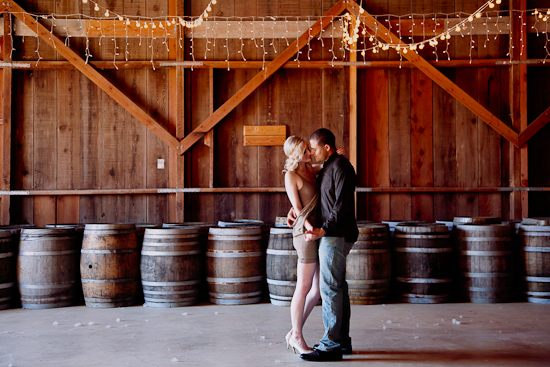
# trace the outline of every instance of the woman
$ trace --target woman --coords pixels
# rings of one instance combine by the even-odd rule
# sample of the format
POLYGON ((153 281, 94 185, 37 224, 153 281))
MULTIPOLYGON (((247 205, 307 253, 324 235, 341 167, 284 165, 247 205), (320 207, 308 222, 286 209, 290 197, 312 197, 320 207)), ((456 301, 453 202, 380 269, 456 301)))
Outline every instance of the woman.
POLYGON ((295 213, 299 213, 293 225, 293 244, 298 254, 297 279, 296 288, 291 303, 291 318, 292 328, 286 336, 287 349, 290 345, 295 353, 297 349, 300 354, 312 352, 304 339, 302 331, 305 321, 320 298, 319 281, 318 241, 305 242, 305 232, 314 228, 316 224, 316 217, 318 197, 315 179, 315 173, 321 168, 311 166, 311 156, 307 142, 300 138, 292 136, 285 141, 284 151, 287 158, 283 172, 285 173, 285 188, 295 213))

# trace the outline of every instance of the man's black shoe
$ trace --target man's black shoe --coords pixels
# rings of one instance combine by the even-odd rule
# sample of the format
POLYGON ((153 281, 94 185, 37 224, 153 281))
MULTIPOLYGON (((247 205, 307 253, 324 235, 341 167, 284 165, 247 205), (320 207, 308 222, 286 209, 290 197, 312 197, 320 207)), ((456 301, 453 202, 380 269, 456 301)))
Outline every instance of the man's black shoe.
MULTIPOLYGON (((350 345, 348 346, 342 346, 341 348, 343 356, 344 355, 351 355, 353 353, 352 350, 352 346, 350 345)), ((314 348, 316 348, 320 345, 315 343, 314 348)))
POLYGON ((340 348, 329 351, 322 351, 314 348, 312 353, 305 353, 300 355, 301 358, 308 361, 317 361, 321 362, 330 361, 342 361, 342 351, 340 348))

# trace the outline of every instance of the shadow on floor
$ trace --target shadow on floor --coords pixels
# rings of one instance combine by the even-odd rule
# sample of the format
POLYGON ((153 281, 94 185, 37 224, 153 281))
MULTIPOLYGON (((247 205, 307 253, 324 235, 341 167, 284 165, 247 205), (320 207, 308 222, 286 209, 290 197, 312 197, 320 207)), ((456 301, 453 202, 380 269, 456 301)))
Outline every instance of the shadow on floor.
POLYGON ((439 362, 443 363, 456 361, 461 362, 473 362, 477 361, 487 363, 513 363, 520 366, 522 362, 544 362, 550 364, 550 349, 527 349, 520 352, 516 352, 492 350, 466 351, 462 350, 444 351, 369 351, 354 350, 353 354, 344 357, 346 361, 368 361, 372 362, 377 361, 400 362, 439 362))

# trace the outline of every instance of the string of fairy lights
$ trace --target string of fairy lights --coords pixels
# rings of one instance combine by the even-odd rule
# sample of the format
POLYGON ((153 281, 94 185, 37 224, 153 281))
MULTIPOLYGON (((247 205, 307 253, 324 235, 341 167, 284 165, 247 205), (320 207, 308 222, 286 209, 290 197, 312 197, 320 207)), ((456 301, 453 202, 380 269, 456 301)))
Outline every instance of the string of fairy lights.
MULTIPOLYGON (((485 48, 491 40, 489 34, 495 34, 494 39, 509 30, 511 19, 504 16, 517 17, 524 26, 529 16, 535 19, 532 28, 538 36, 542 33, 546 38, 544 45, 546 55, 543 62, 550 57, 550 34, 549 29, 550 9, 518 10, 495 10, 495 5, 501 4, 501 0, 490 0, 472 13, 386 15, 371 15, 377 22, 373 30, 365 26, 364 12, 361 1, 359 13, 355 19, 349 13, 329 19, 333 26, 328 31, 324 28, 317 37, 308 37, 307 50, 297 49, 295 61, 300 62, 302 53, 307 54, 307 60, 311 60, 312 41, 318 41, 321 47, 327 47, 333 61, 346 58, 346 52, 359 52, 367 60, 367 51, 376 53, 393 49, 401 56, 409 52, 417 52, 431 45, 437 61, 439 60, 438 45, 445 46, 443 52, 450 61, 449 44, 453 36, 470 38, 470 62, 475 41, 474 35, 479 36, 478 42, 484 42, 485 48), (387 37, 378 27, 379 22, 396 35, 390 43, 382 40, 387 37), (422 26, 422 36, 416 31, 422 26), (326 44, 323 38, 331 40, 326 44)), ((267 55, 278 53, 275 31, 276 26, 279 31, 280 47, 289 46, 290 42, 305 32, 311 32, 311 26, 317 21, 327 21, 318 16, 298 17, 249 16, 245 17, 222 17, 209 15, 219 0, 211 0, 199 16, 190 17, 168 16, 148 17, 137 15, 124 15, 111 11, 92 0, 80 0, 85 4, 89 4, 98 15, 70 14, 30 15, 37 19, 52 19, 50 31, 54 35, 54 20, 62 24, 63 20, 75 19, 91 21, 85 30, 80 22, 78 33, 86 38, 86 63, 93 57, 90 51, 90 30, 100 31, 99 45, 109 32, 101 28, 111 21, 109 29, 123 29, 120 34, 114 34, 112 38, 114 50, 113 61, 116 67, 117 56, 120 56, 121 39, 126 39, 126 46, 123 52, 126 62, 130 58, 128 28, 139 29, 140 47, 142 38, 147 38, 146 46, 151 48, 150 57, 154 68, 155 54, 153 43, 159 39, 169 52, 168 39, 177 27, 189 28, 188 33, 181 31, 176 43, 180 48, 184 48, 184 38, 189 41, 189 61, 206 60, 218 42, 223 44, 223 51, 229 70, 230 62, 230 47, 235 48, 236 54, 246 61, 245 41, 250 40, 258 50, 262 50, 262 60, 265 67, 267 55), (196 55, 195 38, 204 40, 203 50, 196 55), (240 43, 230 43, 229 32, 238 32, 240 43), (299 28, 305 22, 309 28, 299 28), (118 21, 124 27, 115 27, 118 21), (221 31, 225 27, 225 38, 221 31)), ((69 44, 71 36, 69 26, 65 25, 65 44, 69 44)), ((523 53, 525 36, 522 29, 520 37, 521 53, 523 53)), ((41 59, 38 38, 36 51, 38 63, 41 59)), ((510 37, 508 57, 514 46, 510 37)), ((216 60, 221 59, 219 47, 216 52, 216 60)))

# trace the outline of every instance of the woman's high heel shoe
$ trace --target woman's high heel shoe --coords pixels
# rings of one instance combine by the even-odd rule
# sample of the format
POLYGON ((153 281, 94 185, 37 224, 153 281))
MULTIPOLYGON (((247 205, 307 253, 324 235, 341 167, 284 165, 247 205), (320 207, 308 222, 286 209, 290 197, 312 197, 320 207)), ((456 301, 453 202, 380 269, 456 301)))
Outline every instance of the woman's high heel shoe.
POLYGON ((291 330, 286 334, 285 338, 287 346, 287 349, 289 349, 289 341, 291 337, 292 333, 292 330, 291 330))
POLYGON ((296 350, 298 350, 299 354, 310 353, 312 352, 312 349, 304 349, 298 345, 298 343, 292 338, 290 338, 289 341, 290 346, 292 347, 293 353, 296 353, 296 350))

